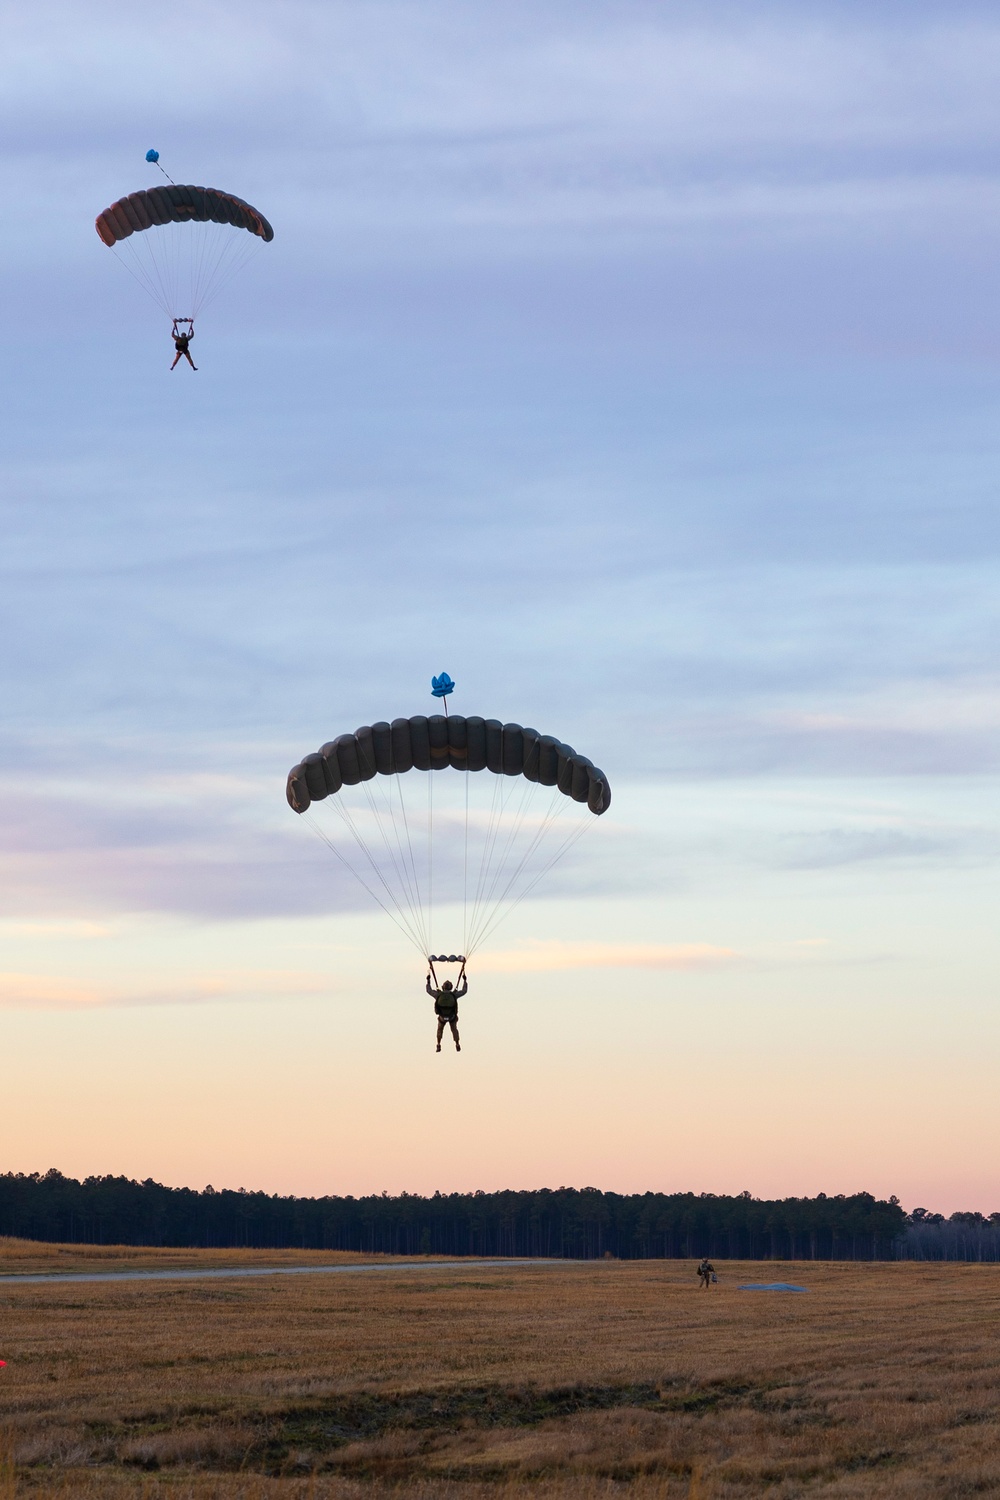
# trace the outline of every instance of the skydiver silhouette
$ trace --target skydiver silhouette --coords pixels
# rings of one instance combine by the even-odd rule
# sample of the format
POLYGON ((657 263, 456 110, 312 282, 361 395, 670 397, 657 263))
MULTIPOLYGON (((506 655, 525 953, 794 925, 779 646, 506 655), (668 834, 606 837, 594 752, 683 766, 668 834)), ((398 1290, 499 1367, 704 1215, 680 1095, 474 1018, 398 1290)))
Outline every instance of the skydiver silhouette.
POLYGON ((175 357, 170 368, 173 370, 182 356, 186 358, 192 369, 198 370, 194 364, 189 351, 189 345, 194 336, 193 322, 189 319, 180 319, 174 318, 173 323, 172 335, 176 351, 175 357), (188 332, 179 332, 178 323, 188 323, 188 332))
POLYGON ((426 991, 435 1001, 434 1009, 438 1019, 436 1043, 436 1051, 441 1052, 441 1042, 445 1026, 449 1025, 454 1039, 456 1052, 461 1050, 458 1028, 458 1000, 467 993, 468 986, 467 979, 462 975, 462 989, 455 990, 450 980, 445 980, 440 988, 432 987, 430 972, 427 974, 426 991))

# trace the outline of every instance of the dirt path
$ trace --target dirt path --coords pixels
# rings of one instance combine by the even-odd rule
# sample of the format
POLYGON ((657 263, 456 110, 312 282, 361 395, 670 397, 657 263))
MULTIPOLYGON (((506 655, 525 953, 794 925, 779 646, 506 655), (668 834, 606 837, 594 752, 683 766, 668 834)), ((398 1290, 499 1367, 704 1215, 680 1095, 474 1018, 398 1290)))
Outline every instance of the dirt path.
POLYGON ((94 1283, 193 1280, 215 1280, 231 1278, 321 1274, 347 1274, 397 1271, 488 1269, 548 1266, 565 1267, 576 1262, 553 1259, 530 1259, 474 1260, 463 1259, 446 1261, 403 1261, 348 1264, 327 1264, 239 1267, 203 1269, 195 1268, 175 1268, 159 1271, 142 1270, 81 1273, 32 1273, 0 1275, 0 1285, 14 1286, 43 1283, 94 1283))

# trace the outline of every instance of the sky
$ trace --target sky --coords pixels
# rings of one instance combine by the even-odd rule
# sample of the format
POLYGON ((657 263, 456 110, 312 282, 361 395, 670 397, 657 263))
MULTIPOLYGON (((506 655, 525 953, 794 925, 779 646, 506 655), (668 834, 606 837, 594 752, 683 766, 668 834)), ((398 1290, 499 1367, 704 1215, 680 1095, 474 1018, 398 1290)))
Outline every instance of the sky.
POLYGON ((907 1207, 996 1209, 1000 728, 1000 319, 995 270, 1000 232, 1000 18, 987 3, 505 3, 206 0, 0 6, 4 325, 0 507, 3 732, 0 738, 0 1033, 5 1061, 0 1170, 93 1173, 310 1194, 578 1185, 628 1191, 897 1194, 907 1207), (456 679, 455 711, 536 725, 582 750, 609 775, 614 803, 551 880, 517 908, 477 959, 462 1010, 463 1054, 436 1054, 422 963, 284 802, 287 769, 340 731, 433 709, 428 679, 444 669, 456 679), (172 177, 231 190, 266 213, 276 235, 197 321, 197 372, 170 369, 169 323, 94 234, 93 219, 115 197, 156 183, 151 145, 172 177))

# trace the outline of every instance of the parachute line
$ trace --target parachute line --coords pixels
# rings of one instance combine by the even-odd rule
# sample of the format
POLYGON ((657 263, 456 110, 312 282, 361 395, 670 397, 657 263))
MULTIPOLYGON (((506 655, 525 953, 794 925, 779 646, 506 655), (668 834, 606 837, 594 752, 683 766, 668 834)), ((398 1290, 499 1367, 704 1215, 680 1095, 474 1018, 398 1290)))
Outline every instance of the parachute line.
POLYGON ((427 772, 428 778, 427 851, 428 881, 428 952, 432 951, 431 913, 433 912, 433 796, 434 778, 435 772, 427 772))
POLYGON ((405 922, 398 920, 397 916, 381 899, 355 867, 346 857, 311 814, 307 814, 307 820, 311 828, 349 871, 352 875, 393 922, 406 938, 423 952, 423 945, 416 941, 405 922))
MULTIPOLYGON (((515 821, 511 826, 504 852, 498 864, 484 903, 493 911, 504 901, 535 850, 548 830, 556 820, 561 809, 557 804, 556 799, 561 803, 563 799, 557 790, 534 836, 497 897, 496 890, 504 874, 508 855, 523 823, 526 810, 524 796, 515 821)), ((475 930, 470 935, 468 946, 474 950, 482 940, 482 934, 475 930)))
POLYGON ((465 772, 458 806, 442 814, 434 779, 442 773, 429 769, 426 792, 401 774, 372 776, 368 750, 359 747, 359 760, 365 772, 358 788, 348 786, 329 798, 332 808, 361 858, 361 866, 310 816, 311 825, 412 945, 425 957, 433 952, 437 916, 433 902, 461 904, 462 952, 470 958, 571 849, 595 819, 557 789, 499 774, 491 777, 490 800, 483 819, 475 816, 471 793, 473 773, 465 772), (407 808, 406 784, 423 804, 419 858, 414 847, 413 797, 407 808), (451 861, 445 860, 444 890, 451 886, 453 893, 445 896, 438 873, 439 855, 447 849, 452 827, 459 836, 451 861), (538 861, 555 827, 564 825, 574 810, 583 814, 551 850, 538 861), (363 801, 353 811, 343 793, 359 791, 363 801), (534 808, 542 791, 547 792, 543 807, 534 808))
MULTIPOLYGON (((526 810, 527 795, 532 784, 523 780, 520 787, 521 794, 519 804, 507 827, 507 837, 497 863, 484 902, 489 903, 494 900, 497 888, 522 827, 526 810)), ((530 854, 532 848, 539 838, 539 832, 524 855, 525 860, 530 854)))
POLYGON ((139 283, 147 294, 170 318, 181 317, 196 318, 258 253, 262 244, 261 238, 209 222, 196 224, 169 224, 117 241, 112 247, 117 260, 139 283))
POLYGON ((397 775, 390 777, 390 786, 385 789, 365 749, 359 745, 359 759, 363 758, 365 769, 372 772, 372 776, 361 783, 384 844, 395 869, 408 904, 423 938, 426 951, 430 951, 427 920, 421 895, 400 781, 397 775), (376 786, 391 824, 399 856, 397 860, 390 846, 384 825, 380 817, 373 790, 376 786), (392 803, 392 782, 396 783, 399 799, 401 817, 408 846, 404 852, 392 803))
POLYGON ((518 862, 504 883, 498 896, 496 890, 505 873, 508 850, 512 849, 514 839, 520 831, 527 810, 524 804, 526 799, 522 797, 522 804, 518 812, 516 825, 512 827, 505 851, 485 899, 486 911, 482 925, 470 934, 469 944, 473 949, 479 946, 487 929, 493 922, 494 915, 505 901, 536 850, 563 810, 564 798, 556 791, 531 840, 518 862))
POLYGON ((497 912, 483 930, 477 940, 477 946, 487 939, 495 929, 531 892, 538 884, 588 830, 591 825, 587 822, 582 822, 571 831, 564 842, 511 903, 507 909, 497 912))
POLYGON ((397 912, 401 923, 405 925, 411 939, 421 949, 426 945, 424 935, 420 928, 420 924, 412 922, 412 914, 407 914, 386 880, 364 838, 360 832, 348 807, 340 802, 336 809, 353 837, 358 847, 367 860, 376 878, 383 888, 387 898, 397 912))
POLYGON ((469 792, 472 773, 466 771, 465 776, 464 837, 463 868, 463 952, 465 952, 468 930, 468 867, 469 845, 469 819, 470 809, 469 792))
MULTIPOLYGON (((471 919, 471 925, 475 926, 483 892, 483 888, 491 849, 494 840, 498 806, 502 795, 502 778, 497 777, 494 782, 489 820, 482 850, 471 919)), ((463 932, 463 951, 468 952, 468 939, 469 927, 463 932)))

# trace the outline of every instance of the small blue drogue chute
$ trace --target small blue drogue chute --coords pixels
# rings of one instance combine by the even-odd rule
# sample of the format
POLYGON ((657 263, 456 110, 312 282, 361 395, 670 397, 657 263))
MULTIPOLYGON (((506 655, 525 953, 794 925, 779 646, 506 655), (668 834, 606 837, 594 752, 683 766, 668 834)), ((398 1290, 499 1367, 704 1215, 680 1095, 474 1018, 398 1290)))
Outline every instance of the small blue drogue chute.
POLYGON ((455 684, 447 672, 443 672, 438 676, 432 676, 432 695, 436 698, 445 698, 454 691, 455 684))
POLYGON ((151 148, 146 153, 145 160, 150 163, 157 163, 159 159, 159 152, 151 148))

